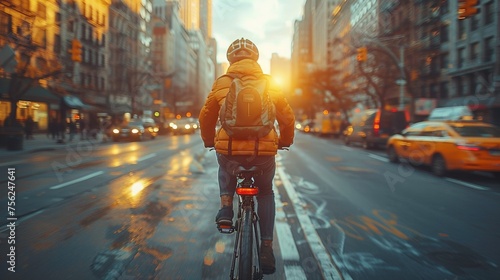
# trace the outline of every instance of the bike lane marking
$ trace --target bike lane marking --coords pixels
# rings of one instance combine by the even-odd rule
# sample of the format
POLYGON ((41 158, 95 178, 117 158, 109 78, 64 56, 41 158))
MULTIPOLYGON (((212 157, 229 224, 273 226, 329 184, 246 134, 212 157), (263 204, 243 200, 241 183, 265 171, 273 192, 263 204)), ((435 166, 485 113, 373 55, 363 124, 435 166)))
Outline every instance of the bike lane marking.
POLYGON ((324 278, 327 279, 339 280, 344 279, 333 261, 315 229, 313 224, 304 208, 300 206, 302 204, 299 197, 292 184, 289 180, 282 166, 277 166, 276 170, 290 199, 293 208, 297 216, 298 220, 310 247, 320 267, 324 278))
POLYGON ((283 209, 283 202, 281 201, 281 197, 278 191, 275 191, 276 215, 276 220, 275 225, 276 233, 282 258, 285 263, 284 265, 285 279, 298 280, 306 279, 307 277, 303 268, 297 265, 294 265, 287 263, 288 261, 297 263, 296 262, 300 261, 300 256, 293 237, 290 226, 287 220, 286 215, 283 209))
POLYGON ((283 212, 281 197, 275 191, 276 211, 276 221, 275 225, 282 257, 284 261, 300 261, 300 256, 298 250, 295 244, 295 240, 294 239, 284 211, 283 212))

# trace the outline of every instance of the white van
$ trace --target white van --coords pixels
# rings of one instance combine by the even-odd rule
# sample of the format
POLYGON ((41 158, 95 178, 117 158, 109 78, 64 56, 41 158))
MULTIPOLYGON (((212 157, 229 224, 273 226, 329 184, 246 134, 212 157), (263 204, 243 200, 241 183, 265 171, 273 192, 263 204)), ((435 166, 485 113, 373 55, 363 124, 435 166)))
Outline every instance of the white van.
POLYGON ((461 120, 473 120, 474 116, 472 112, 468 106, 453 106, 451 107, 447 107, 435 108, 431 113, 428 118, 428 120, 449 120, 451 121, 456 120, 454 121, 461 120))

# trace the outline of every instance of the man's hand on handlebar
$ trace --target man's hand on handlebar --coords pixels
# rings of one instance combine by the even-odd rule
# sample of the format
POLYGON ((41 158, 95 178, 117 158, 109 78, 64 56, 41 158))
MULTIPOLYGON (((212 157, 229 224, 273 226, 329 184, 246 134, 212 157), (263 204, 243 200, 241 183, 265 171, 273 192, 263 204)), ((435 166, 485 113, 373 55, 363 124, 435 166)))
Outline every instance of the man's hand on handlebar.
POLYGON ((290 149, 289 145, 285 145, 279 144, 278 147, 279 150, 284 150, 289 151, 290 149))

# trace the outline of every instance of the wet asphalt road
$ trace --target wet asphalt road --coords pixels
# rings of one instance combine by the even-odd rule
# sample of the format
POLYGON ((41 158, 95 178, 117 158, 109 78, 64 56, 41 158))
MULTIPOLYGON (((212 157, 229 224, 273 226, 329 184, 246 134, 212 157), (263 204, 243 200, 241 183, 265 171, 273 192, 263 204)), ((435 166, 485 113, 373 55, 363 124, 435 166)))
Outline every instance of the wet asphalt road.
MULTIPOLYGON (((0 220, 1 279, 227 279, 234 235, 220 235, 216 229, 213 220, 219 206, 215 154, 202 148, 199 134, 194 135, 166 136, 142 142, 81 145, 68 149, 18 156, 14 159, 2 159, 1 169, 16 168, 16 184, 15 273, 9 271, 5 260, 10 251, 8 238, 11 233, 7 219, 0 220)), ((461 174, 447 178, 437 178, 424 168, 388 163, 383 150, 366 151, 358 147, 346 147, 337 140, 298 133, 291 151, 278 153, 275 186, 277 213, 274 245, 278 268, 276 273, 266 279, 500 279, 500 254, 497 246, 500 242, 500 222, 496 214, 500 212, 500 184, 487 174, 461 174)), ((0 191, 0 217, 7 217, 7 189, 0 191)), ((7 187, 7 174, 0 181, 7 187)))

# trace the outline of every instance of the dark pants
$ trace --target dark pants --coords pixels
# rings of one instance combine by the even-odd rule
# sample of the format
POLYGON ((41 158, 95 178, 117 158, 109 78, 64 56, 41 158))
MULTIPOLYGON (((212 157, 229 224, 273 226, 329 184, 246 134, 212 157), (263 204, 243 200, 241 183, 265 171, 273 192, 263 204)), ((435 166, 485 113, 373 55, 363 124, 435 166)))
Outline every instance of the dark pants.
POLYGON ((275 173, 275 156, 260 156, 256 157, 248 156, 228 156, 217 153, 217 158, 219 165, 218 178, 220 191, 220 195, 227 195, 231 197, 234 197, 237 182, 236 180, 236 176, 231 175, 231 170, 235 168, 238 165, 242 165, 248 168, 252 166, 257 166, 263 170, 263 174, 254 177, 254 183, 259 189, 259 193, 257 197, 257 211, 259 218, 259 223, 262 240, 273 240, 273 234, 275 218, 275 204, 273 188, 273 181, 275 173))

